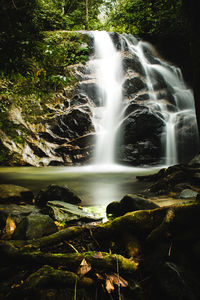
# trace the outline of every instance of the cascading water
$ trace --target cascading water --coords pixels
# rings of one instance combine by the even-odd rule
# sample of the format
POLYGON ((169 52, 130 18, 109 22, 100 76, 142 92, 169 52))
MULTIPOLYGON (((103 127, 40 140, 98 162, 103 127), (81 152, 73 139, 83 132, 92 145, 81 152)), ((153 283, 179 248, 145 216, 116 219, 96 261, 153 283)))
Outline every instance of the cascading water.
POLYGON ((187 88, 183 80, 180 69, 170 65, 153 56, 154 49, 150 44, 140 41, 139 43, 135 38, 131 38, 132 42, 125 37, 124 38, 129 50, 139 59, 144 70, 149 97, 150 100, 146 103, 151 111, 162 119, 165 125, 164 127, 165 137, 163 142, 164 144, 164 164, 169 165, 175 164, 179 162, 177 144, 181 138, 176 131, 176 129, 179 125, 181 119, 187 119, 190 115, 190 120, 194 118, 194 125, 189 128, 195 138, 194 143, 198 143, 198 135, 195 112, 193 94, 191 90, 187 88), (156 90, 157 78, 163 82, 174 102, 172 107, 169 102, 159 99, 159 95, 156 90))
MULTIPOLYGON (((198 145, 198 136, 195 113, 193 95, 191 90, 185 86, 180 69, 162 61, 154 55, 154 50, 152 46, 145 42, 139 41, 132 36, 123 35, 118 37, 118 45, 114 45, 113 38, 109 33, 96 31, 92 33, 94 40, 94 55, 90 62, 90 67, 95 75, 97 88, 96 93, 100 103, 94 108, 93 120, 97 136, 94 157, 94 163, 100 165, 114 165, 116 161, 123 164, 123 160, 115 159, 121 150, 116 143, 118 133, 120 132, 125 135, 123 131, 124 121, 129 118, 126 123, 127 127, 133 128, 138 121, 134 119, 130 107, 136 107, 138 111, 146 109, 151 117, 149 122, 156 119, 160 122, 162 129, 156 137, 160 142, 155 146, 155 139, 151 141, 152 145, 159 149, 160 153, 155 154, 153 164, 157 164, 172 165, 184 160, 187 155, 184 157, 186 141, 185 136, 191 140, 195 140, 193 144, 198 145), (140 91, 137 86, 130 88, 135 91, 128 94, 124 92, 124 88, 126 80, 135 80, 138 85, 138 80, 143 83, 140 91), (132 64, 136 66, 132 73, 124 69, 124 56, 136 61, 132 64), (138 101, 137 97, 144 93, 145 88, 146 94, 144 99, 138 101), (187 122, 187 130, 183 129, 187 122)), ((143 140, 138 142, 132 141, 130 136, 127 142, 125 141, 124 147, 128 153, 132 151, 131 156, 133 157, 137 151, 141 155, 140 151, 141 145, 145 145, 148 141, 148 134, 143 129, 143 140), (139 147, 136 152, 135 145, 139 147)), ((188 157, 196 153, 194 149, 188 155, 188 157)), ((145 127, 145 120, 139 127, 145 127)), ((143 164, 148 166, 148 160, 143 164)), ((135 166, 133 158, 131 164, 135 166)), ((151 131, 151 125, 147 131, 151 131)), ((140 128, 134 129, 139 132, 140 128)), ((125 151, 125 162, 127 156, 125 151)), ((140 140, 140 135, 138 132, 138 136, 140 140)), ((141 165, 140 162, 135 165, 141 165)))
POLYGON ((115 159, 114 155, 115 151, 115 145, 117 129, 118 128, 120 119, 119 118, 121 110, 122 104, 122 73, 120 53, 121 52, 117 51, 108 33, 104 32, 97 32, 99 31, 93 33, 94 37, 95 59, 93 62, 96 72, 97 80, 99 84, 100 88, 100 96, 101 100, 100 107, 96 109, 96 113, 94 117, 94 122, 98 136, 96 146, 94 161, 97 164, 114 164, 115 159))

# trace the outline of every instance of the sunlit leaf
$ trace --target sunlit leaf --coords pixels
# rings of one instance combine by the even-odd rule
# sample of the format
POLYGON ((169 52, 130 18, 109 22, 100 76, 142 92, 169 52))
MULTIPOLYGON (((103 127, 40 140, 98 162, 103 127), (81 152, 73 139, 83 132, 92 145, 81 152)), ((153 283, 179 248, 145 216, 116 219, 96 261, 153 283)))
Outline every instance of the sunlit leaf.
POLYGON ((5 230, 7 234, 12 235, 14 232, 16 228, 16 226, 14 221, 9 215, 6 220, 6 225, 5 230))
POLYGON ((110 293, 114 290, 114 286, 112 280, 111 281, 108 277, 106 280, 106 282, 105 286, 108 293, 110 293))
POLYGON ((109 293, 113 291, 114 289, 114 285, 116 285, 122 287, 126 287, 128 286, 128 282, 120 276, 118 274, 114 273, 112 274, 106 274, 106 289, 108 292, 109 293))
POLYGON ((81 263, 79 268, 78 269, 77 274, 82 275, 82 276, 88 273, 91 269, 91 265, 88 263, 87 262, 84 258, 81 263))

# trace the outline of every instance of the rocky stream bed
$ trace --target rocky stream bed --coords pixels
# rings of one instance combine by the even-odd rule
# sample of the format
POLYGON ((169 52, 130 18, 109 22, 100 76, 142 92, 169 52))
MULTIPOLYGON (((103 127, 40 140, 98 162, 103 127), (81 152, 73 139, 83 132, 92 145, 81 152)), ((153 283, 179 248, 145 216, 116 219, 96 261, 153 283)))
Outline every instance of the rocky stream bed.
POLYGON ((200 157, 196 156, 190 163, 183 165, 178 165, 164 169, 153 175, 147 176, 141 176, 137 179, 147 181, 147 189, 138 195, 125 195, 120 201, 110 203, 106 210, 108 221, 103 220, 103 215, 101 210, 96 211, 91 208, 81 207, 81 199, 65 186, 51 185, 41 191, 36 195, 26 188, 5 184, 0 184, 0 214, 1 236, 0 249, 1 257, 0 278, 1 282, 0 293, 0 299, 60 299, 103 299, 148 300, 162 299, 191 300, 200 298, 199 272, 200 250, 200 204, 199 200, 200 190, 200 157))

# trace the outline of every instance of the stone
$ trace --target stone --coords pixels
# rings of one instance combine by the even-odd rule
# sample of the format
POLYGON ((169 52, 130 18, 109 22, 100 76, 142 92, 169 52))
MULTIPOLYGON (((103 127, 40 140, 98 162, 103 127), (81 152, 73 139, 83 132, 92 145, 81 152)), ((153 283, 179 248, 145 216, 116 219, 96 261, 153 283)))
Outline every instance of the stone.
POLYGON ((81 203, 81 199, 76 195, 75 195, 73 191, 69 189, 66 185, 60 186, 62 185, 57 185, 51 184, 53 185, 49 185, 46 189, 41 190, 38 194, 35 200, 36 205, 39 207, 44 207, 47 203, 49 201, 57 200, 73 204, 77 204, 81 203))
POLYGON ((160 161, 160 156, 161 156, 159 144, 155 144, 153 140, 142 140, 144 141, 139 141, 134 144, 121 145, 118 149, 118 156, 117 161, 124 164, 129 165, 139 166, 140 165, 149 165, 158 164, 160 161))
POLYGON ((164 123, 157 115, 152 113, 147 107, 142 106, 137 109, 136 109, 123 120, 120 130, 121 130, 122 142, 122 144, 133 144, 139 140, 148 139, 153 136, 156 139, 160 140, 159 134, 161 134, 164 123))
POLYGON ((117 50, 123 50, 122 47, 123 49, 123 45, 121 35, 116 32, 111 32, 109 35, 113 42, 115 47, 116 47, 117 50))
POLYGON ((57 120, 55 120, 56 125, 51 128, 51 131, 59 137, 69 139, 73 139, 89 133, 94 131, 94 126, 92 123, 91 114, 87 112, 82 109, 74 109, 68 113, 61 114, 61 115, 57 117, 57 120))
POLYGON ((27 240, 31 240, 43 237, 54 233, 58 231, 57 227, 54 222, 48 215, 38 214, 30 214, 30 215, 26 217, 18 224, 12 237, 14 239, 18 239, 23 240, 21 239, 27 240))
POLYGON ((33 192, 26 188, 20 186, 9 184, 0 184, 0 203, 18 203, 18 204, 22 202, 28 203, 32 203, 34 196, 33 192))
POLYGON ((87 104, 89 100, 86 95, 82 94, 76 94, 72 99, 70 102, 70 105, 78 106, 82 105, 87 104))
POLYGON ((6 228, 5 227, 6 223, 6 219, 7 219, 9 215, 14 221, 17 224, 21 222, 23 218, 31 214, 32 213, 39 213, 39 209, 36 206, 28 204, 24 205, 14 204, 0 204, 0 229, 6 228))
POLYGON ((158 208, 159 206, 153 202, 142 197, 132 194, 127 194, 122 198, 120 202, 116 202, 116 201, 109 204, 106 209, 106 213, 109 215, 110 214, 117 216, 121 216, 127 213, 128 212, 140 210, 146 210, 158 208))
POLYGON ((135 72, 140 74, 141 75, 145 75, 145 71, 139 59, 136 55, 133 55, 129 56, 125 56, 122 61, 122 65, 124 73, 125 71, 126 73, 128 69, 129 69, 135 72))
POLYGON ((99 215, 99 213, 92 213, 91 210, 86 210, 88 209, 71 204, 60 201, 48 201, 46 207, 42 209, 43 213, 47 214, 53 219, 59 222, 66 222, 64 223, 70 222, 79 221, 83 220, 87 222, 95 221, 100 220, 104 217, 99 215))
POLYGON ((190 198, 196 198, 196 197, 198 193, 195 191, 191 189, 185 189, 183 190, 182 190, 179 196, 179 198, 185 199, 190 198))
POLYGON ((89 82, 85 81, 80 83, 79 83, 76 88, 76 92, 77 94, 81 94, 87 96, 92 102, 94 104, 97 106, 103 106, 102 99, 101 95, 102 91, 99 86, 98 86, 96 82, 89 82))
POLYGON ((129 97, 134 97, 136 93, 140 91, 145 89, 146 88, 146 84, 138 77, 132 77, 134 78, 129 78, 125 80, 122 87, 123 89, 123 93, 124 97, 131 98, 129 97))
POLYGON ((198 154, 192 158, 189 162, 188 165, 192 167, 200 167, 200 154, 198 154))

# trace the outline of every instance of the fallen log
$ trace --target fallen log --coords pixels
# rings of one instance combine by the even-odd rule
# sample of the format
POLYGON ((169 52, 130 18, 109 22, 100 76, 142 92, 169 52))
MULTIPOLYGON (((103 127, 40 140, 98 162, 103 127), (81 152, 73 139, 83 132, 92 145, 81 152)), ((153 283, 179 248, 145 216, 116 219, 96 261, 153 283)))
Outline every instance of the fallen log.
POLYGON ((1 255, 7 259, 24 264, 46 265, 55 266, 64 266, 70 270, 76 270, 80 265, 83 259, 84 259, 90 264, 92 268, 108 271, 115 272, 117 263, 122 273, 132 273, 136 271, 139 264, 122 256, 117 254, 109 254, 105 252, 101 252, 101 255, 99 256, 96 251, 87 252, 81 253, 44 253, 40 251, 30 251, 30 249, 25 247, 20 250, 16 248, 13 242, 6 241, 2 241, 0 249, 1 255))

